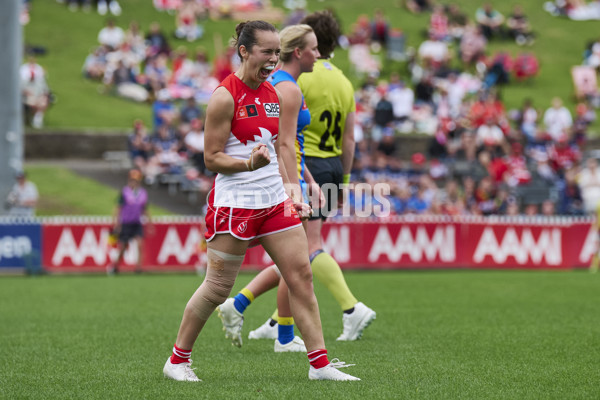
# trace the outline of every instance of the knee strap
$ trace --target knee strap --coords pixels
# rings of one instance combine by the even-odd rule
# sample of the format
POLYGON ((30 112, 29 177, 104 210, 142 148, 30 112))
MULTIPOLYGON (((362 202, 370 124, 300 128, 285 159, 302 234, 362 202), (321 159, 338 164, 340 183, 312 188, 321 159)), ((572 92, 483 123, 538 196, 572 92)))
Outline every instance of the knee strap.
POLYGON ((206 276, 203 282, 188 302, 188 306, 200 319, 207 320, 217 306, 223 303, 229 295, 234 284, 245 255, 233 255, 209 248, 207 251, 208 262, 206 276))

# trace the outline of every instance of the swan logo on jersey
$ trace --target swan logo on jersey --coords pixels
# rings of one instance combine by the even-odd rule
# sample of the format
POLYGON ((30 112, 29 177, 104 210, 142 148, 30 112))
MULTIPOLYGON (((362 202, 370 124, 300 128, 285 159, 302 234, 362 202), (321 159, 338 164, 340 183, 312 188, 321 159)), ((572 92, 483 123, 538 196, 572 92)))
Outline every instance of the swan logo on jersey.
POLYGON ((264 103, 264 107, 267 117, 279 117, 279 103, 264 103))

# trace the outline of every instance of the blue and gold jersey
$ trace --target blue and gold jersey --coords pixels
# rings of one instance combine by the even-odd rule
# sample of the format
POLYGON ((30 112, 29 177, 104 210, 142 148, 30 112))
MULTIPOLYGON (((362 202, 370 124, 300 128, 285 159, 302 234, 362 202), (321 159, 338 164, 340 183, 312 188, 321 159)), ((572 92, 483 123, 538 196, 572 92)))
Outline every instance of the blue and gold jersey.
MULTIPOLYGON (((304 180, 305 163, 304 158, 305 153, 304 148, 304 132, 311 121, 311 115, 307 107, 304 97, 302 95, 302 105, 298 115, 296 134, 296 153, 298 169, 298 175, 300 180, 304 180)), ((294 79, 288 72, 282 70, 278 70, 269 77, 268 81, 274 86, 283 81, 290 81, 297 85, 296 81, 294 79)))

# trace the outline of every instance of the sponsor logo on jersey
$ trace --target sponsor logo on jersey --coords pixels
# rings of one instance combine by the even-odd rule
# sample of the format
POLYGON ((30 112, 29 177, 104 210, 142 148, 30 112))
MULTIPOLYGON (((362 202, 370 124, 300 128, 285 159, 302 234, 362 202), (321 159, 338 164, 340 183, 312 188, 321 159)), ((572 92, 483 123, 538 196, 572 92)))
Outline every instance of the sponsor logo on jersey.
POLYGON ((246 231, 247 227, 247 222, 245 221, 239 225, 237 229, 239 233, 244 233, 246 231))
POLYGON ((246 93, 244 93, 238 100, 238 104, 239 104, 243 101, 246 96, 246 93))
POLYGON ((258 111, 255 105, 253 104, 249 104, 251 105, 246 105, 239 108, 236 114, 236 119, 240 120, 241 119, 258 116, 258 111))
POLYGON ((254 117, 258 116, 258 111, 255 105, 254 104, 250 104, 245 106, 248 116, 249 117, 254 117))
POLYGON ((261 105, 261 103, 258 97, 255 98, 255 102, 257 105, 261 105))
POLYGON ((264 107, 267 117, 279 117, 279 103, 264 103, 264 107))

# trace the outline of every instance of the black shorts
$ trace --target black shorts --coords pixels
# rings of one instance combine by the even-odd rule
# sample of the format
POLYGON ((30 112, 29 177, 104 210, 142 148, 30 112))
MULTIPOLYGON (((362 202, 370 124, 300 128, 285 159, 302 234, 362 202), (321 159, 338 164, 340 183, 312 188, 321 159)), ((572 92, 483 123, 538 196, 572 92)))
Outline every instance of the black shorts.
POLYGON ((326 206, 316 211, 311 219, 321 219, 325 220, 329 216, 334 215, 337 205, 338 198, 341 194, 339 189, 343 181, 343 169, 341 159, 338 157, 323 158, 315 157, 305 157, 305 163, 313 177, 322 189, 326 200, 326 206))
POLYGON ((119 239, 118 239, 120 243, 126 244, 133 238, 139 237, 143 237, 143 227, 141 223, 123 223, 120 230, 119 235, 119 239))

